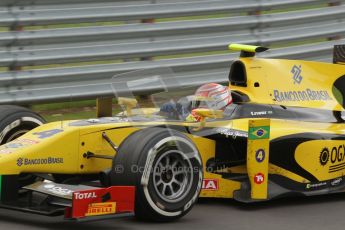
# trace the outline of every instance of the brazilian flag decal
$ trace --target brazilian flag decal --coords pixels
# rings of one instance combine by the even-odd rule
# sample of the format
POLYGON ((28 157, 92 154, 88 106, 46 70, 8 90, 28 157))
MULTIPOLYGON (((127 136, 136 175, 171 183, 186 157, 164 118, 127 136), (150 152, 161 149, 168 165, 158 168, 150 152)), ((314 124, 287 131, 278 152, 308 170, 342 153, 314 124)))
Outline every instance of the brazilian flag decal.
POLYGON ((270 127, 268 126, 260 126, 256 127, 250 127, 249 130, 249 139, 253 140, 258 139, 268 139, 270 134, 270 127))

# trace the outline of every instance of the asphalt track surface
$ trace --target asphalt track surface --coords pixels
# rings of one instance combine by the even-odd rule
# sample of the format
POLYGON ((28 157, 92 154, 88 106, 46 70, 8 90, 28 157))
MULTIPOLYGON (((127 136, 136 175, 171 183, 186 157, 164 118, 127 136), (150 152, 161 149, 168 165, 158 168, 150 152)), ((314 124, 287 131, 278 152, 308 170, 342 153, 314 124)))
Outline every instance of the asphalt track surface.
POLYGON ((189 214, 177 222, 161 224, 153 223, 145 223, 137 221, 133 218, 117 219, 111 219, 88 222, 73 222, 65 221, 60 217, 46 217, 6 210, 0 210, 0 230, 53 229, 78 229, 87 230, 91 229, 104 230, 124 230, 137 229, 144 230, 149 229, 172 230, 200 230, 205 229, 210 230, 217 229, 228 230, 232 229, 237 230, 301 230, 299 229, 312 230, 324 229, 331 230, 345 230, 345 194, 331 195, 312 197, 286 198, 268 202, 252 204, 243 204, 230 200, 210 200, 208 199, 199 201, 198 203, 189 214))

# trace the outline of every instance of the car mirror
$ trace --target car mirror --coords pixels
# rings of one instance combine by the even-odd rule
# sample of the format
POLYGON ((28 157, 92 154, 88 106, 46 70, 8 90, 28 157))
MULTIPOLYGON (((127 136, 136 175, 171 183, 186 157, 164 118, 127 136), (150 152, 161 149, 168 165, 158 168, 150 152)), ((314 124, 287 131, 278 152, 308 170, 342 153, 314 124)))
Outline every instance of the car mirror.
POLYGON ((216 110, 200 108, 198 109, 194 109, 193 111, 197 116, 201 117, 200 122, 200 126, 194 129, 194 131, 198 131, 205 127, 206 122, 206 118, 217 119, 222 118, 224 117, 223 112, 223 110, 216 110))
POLYGON ((195 109, 192 111, 196 113, 195 114, 203 118, 209 118, 216 119, 223 118, 224 114, 223 116, 223 110, 216 110, 208 109, 198 108, 200 109, 195 109))
POLYGON ((126 109, 127 116, 131 116, 132 114, 132 108, 137 106, 138 102, 135 98, 129 98, 123 97, 119 97, 118 99, 118 103, 120 106, 124 106, 126 109))

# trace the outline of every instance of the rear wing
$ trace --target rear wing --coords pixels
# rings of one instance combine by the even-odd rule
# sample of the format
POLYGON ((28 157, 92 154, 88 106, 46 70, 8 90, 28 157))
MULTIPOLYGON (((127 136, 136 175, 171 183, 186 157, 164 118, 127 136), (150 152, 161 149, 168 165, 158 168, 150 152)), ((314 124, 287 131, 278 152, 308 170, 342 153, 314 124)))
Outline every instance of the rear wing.
POLYGON ((236 51, 241 51, 240 56, 241 57, 254 57, 256 52, 257 53, 267 51, 269 48, 264 47, 260 46, 249 45, 241 44, 232 43, 227 47, 231 50, 236 51))

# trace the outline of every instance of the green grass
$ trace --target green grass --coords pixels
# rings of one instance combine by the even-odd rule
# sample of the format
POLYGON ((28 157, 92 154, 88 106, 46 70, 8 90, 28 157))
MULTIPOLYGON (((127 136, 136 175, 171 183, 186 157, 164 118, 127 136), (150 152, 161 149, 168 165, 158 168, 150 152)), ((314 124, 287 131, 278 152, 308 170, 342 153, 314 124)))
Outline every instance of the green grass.
MULTIPOLYGON (((96 118, 96 100, 79 100, 81 101, 65 102, 54 103, 42 104, 32 105, 31 108, 34 111, 38 113, 45 118, 45 120, 49 122, 65 120, 85 119, 92 118, 96 118)), ((113 115, 118 113, 122 111, 118 105, 115 98, 113 100, 113 115)))
MULTIPOLYGON (((76 120, 85 119, 96 118, 96 109, 97 108, 93 107, 92 108, 88 108, 87 111, 85 108, 79 109, 77 112, 75 109, 67 110, 69 109, 61 110, 55 110, 39 111, 35 111, 37 112, 48 122, 60 121, 67 120, 76 120)), ((118 108, 114 108, 112 112, 113 116, 114 115, 118 113, 122 111, 118 108)))
POLYGON ((96 100, 84 100, 82 101, 66 102, 54 103, 44 104, 32 105, 31 108, 34 111, 38 113, 45 118, 46 121, 50 122, 54 121, 67 120, 84 119, 96 117, 96 110, 95 108, 96 104, 96 100))
MULTIPOLYGON (((57 109, 37 110, 33 110, 38 113, 48 122, 67 120, 87 119, 92 118, 96 118, 96 107, 81 107, 79 104, 77 107, 73 108, 57 109)), ((113 110, 112 114, 114 115, 122 111, 118 107, 114 107, 113 110)))
POLYGON ((95 107, 93 106, 96 106, 96 100, 85 100, 81 101, 69 102, 51 103, 45 104, 32 105, 32 107, 31 108, 36 111, 37 111, 56 110, 72 108, 95 107))
POLYGON ((40 112, 39 114, 48 122, 67 120, 88 119, 97 117, 96 116, 96 112, 94 111, 73 112, 71 112, 65 111, 67 112, 63 114, 57 112, 53 114, 47 114, 40 112))

